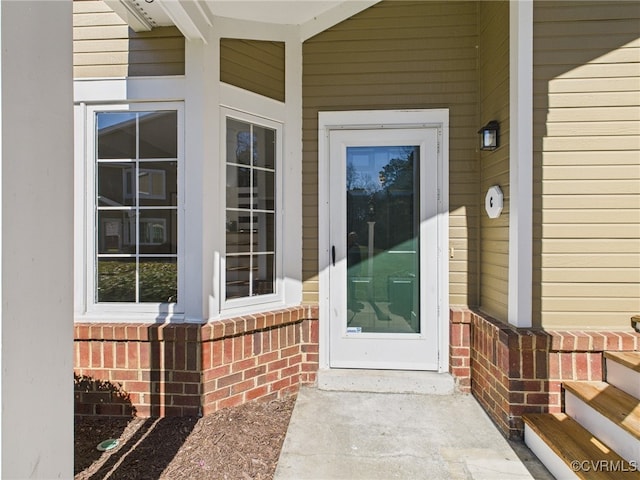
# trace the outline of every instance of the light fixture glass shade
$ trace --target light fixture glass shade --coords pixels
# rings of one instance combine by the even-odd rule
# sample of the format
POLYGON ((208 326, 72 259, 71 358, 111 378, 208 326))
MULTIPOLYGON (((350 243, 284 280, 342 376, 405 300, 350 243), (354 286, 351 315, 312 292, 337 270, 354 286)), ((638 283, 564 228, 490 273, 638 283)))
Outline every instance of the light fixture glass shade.
POLYGON ((480 135, 480 150, 495 150, 499 145, 499 124, 496 120, 492 120, 478 131, 480 135))

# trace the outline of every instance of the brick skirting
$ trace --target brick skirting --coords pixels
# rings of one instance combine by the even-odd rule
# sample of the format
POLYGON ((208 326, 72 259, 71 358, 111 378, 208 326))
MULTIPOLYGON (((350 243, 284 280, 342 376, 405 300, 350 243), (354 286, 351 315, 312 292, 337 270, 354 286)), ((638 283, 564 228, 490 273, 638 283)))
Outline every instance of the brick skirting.
MULTIPOLYGON (((296 392, 301 384, 314 384, 318 367, 318 307, 301 307, 201 324, 75 324, 75 394, 77 415, 174 416, 207 414, 222 408, 258 399, 278 398, 296 392)), ((521 437, 523 429, 522 414, 532 412, 560 412, 562 407, 561 384, 563 380, 603 380, 603 351, 631 351, 640 349, 640 334, 632 332, 594 331, 546 331, 539 329, 519 329, 471 309, 452 307, 450 311, 450 371, 456 379, 459 390, 472 393, 507 437, 521 437)))
POLYGON ((527 413, 558 412, 562 410, 561 382, 565 380, 603 380, 603 351, 632 351, 640 349, 640 334, 629 331, 547 331, 540 329, 516 328, 476 311, 465 308, 450 308, 450 371, 456 377, 460 390, 471 392, 506 436, 510 438, 521 437, 523 431, 522 414, 527 413))
POLYGON ((278 398, 296 392, 301 384, 314 383, 318 364, 318 312, 316 307, 301 306, 262 314, 252 315, 212 322, 203 325, 185 324, 75 324, 75 411, 77 415, 154 416, 179 416, 208 414, 218 409, 258 399, 278 398))

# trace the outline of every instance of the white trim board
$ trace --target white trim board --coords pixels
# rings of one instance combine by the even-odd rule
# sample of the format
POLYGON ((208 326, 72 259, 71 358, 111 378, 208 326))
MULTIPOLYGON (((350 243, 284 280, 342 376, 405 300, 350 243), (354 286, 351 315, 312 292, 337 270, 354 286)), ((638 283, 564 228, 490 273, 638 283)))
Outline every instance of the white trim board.
POLYGON ((508 309, 508 320, 510 324, 523 328, 532 327, 532 203, 533 163, 532 146, 533 126, 532 110, 533 32, 533 4, 531 0, 510 1, 510 112, 509 179, 510 185, 509 212, 508 309))

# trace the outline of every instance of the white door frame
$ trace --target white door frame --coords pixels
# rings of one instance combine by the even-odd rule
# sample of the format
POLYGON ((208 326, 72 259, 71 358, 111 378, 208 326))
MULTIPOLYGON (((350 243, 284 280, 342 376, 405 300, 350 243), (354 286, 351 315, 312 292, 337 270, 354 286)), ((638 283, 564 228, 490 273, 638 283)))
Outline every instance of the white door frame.
POLYGON ((331 263, 331 242, 329 234, 330 216, 330 163, 329 137, 330 131, 344 129, 413 128, 418 127, 439 129, 438 148, 438 201, 437 214, 438 236, 438 350, 438 372, 448 372, 449 342, 449 288, 448 245, 449 175, 448 171, 449 157, 448 153, 449 115, 448 109, 435 109, 431 110, 375 110, 332 112, 319 112, 318 149, 318 177, 319 199, 318 214, 319 268, 319 369, 330 369, 330 327, 329 270, 331 263))

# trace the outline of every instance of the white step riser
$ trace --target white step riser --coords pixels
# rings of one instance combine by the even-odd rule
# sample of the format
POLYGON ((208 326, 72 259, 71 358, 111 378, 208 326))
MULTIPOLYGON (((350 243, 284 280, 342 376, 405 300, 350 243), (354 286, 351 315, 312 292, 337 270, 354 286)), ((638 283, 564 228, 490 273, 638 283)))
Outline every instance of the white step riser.
POLYGON ((640 400, 640 372, 637 372, 613 360, 606 358, 606 382, 631 395, 640 400))
POLYGON ((548 445, 539 435, 525 423, 524 438, 525 443, 536 456, 557 480, 573 480, 579 478, 571 469, 548 445))
POLYGON ((596 411, 568 390, 565 390, 565 412, 600 440, 629 462, 635 462, 640 465, 640 441, 624 430, 596 411))

